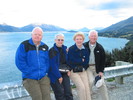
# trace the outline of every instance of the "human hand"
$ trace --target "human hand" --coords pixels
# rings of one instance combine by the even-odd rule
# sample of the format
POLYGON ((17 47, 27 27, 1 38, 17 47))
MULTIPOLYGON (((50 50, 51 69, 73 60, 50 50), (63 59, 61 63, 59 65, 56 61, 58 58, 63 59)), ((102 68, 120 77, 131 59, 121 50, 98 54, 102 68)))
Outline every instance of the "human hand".
POLYGON ((69 71, 68 70, 67 75, 70 76, 71 72, 69 71))
POLYGON ((82 62, 84 62, 84 60, 86 59, 82 58, 82 62))
POLYGON ((62 83, 63 79, 62 77, 58 79, 60 84, 62 83))
POLYGON ((98 74, 101 78, 103 76, 103 72, 99 72, 98 74))
POLYGON ((69 50, 69 48, 67 48, 66 51, 67 53, 69 50))

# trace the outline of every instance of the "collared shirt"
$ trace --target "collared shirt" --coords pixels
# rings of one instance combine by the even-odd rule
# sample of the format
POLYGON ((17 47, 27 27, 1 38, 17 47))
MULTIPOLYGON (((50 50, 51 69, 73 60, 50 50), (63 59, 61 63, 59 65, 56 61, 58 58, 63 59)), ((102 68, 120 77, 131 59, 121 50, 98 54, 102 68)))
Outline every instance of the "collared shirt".
POLYGON ((95 64, 95 59, 94 50, 96 46, 96 42, 94 45, 90 44, 90 41, 89 44, 88 43, 90 50, 90 55, 89 64, 95 64))
POLYGON ((81 50, 86 48, 84 46, 83 44, 81 48, 78 48, 78 45, 77 48, 81 50))

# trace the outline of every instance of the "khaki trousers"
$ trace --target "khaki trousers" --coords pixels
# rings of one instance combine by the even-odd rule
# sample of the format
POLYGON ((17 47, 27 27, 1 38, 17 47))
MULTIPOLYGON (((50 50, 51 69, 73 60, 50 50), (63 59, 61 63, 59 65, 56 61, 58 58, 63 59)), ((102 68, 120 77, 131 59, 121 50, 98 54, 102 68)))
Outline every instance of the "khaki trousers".
POLYGON ((40 80, 26 79, 23 81, 23 84, 26 90, 27 90, 30 95, 32 99, 33 100, 51 100, 50 93, 50 82, 48 77, 46 76, 44 77, 40 80))
MULTIPOLYGON (((92 92, 92 88, 94 85, 95 76, 97 76, 96 69, 95 71, 95 66, 89 66, 88 70, 87 68, 87 73, 90 87, 91 92, 92 92)), ((99 96, 100 96, 102 100, 109 100, 108 95, 108 93, 106 85, 104 81, 104 77, 102 77, 103 83, 103 85, 99 88, 98 89, 99 96)))
POLYGON ((70 78, 76 86, 77 91, 79 98, 79 100, 91 100, 90 88, 89 87, 87 75, 86 71, 74 73, 72 70, 71 73, 70 78))

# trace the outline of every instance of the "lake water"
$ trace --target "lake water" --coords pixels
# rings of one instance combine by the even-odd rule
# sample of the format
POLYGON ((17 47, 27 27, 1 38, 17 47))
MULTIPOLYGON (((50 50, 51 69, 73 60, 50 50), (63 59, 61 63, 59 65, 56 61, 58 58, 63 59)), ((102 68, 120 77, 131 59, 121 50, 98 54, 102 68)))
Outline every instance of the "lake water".
MULTIPOLYGON (((30 38, 31 36, 31 34, 29 33, 14 32, 10 33, 0 33, 0 83, 6 83, 10 82, 19 81, 21 80, 21 72, 16 68, 15 63, 15 53, 17 48, 21 42, 25 40, 30 38)), ((98 40, 98 42, 102 44, 106 50, 110 51, 115 48, 123 48, 128 41, 129 40, 117 38, 113 38, 99 37, 98 40)), ((54 35, 58 32, 48 32, 44 33, 44 36, 42 41, 48 45, 50 47, 52 47, 54 42, 54 35)), ((74 41, 72 39, 74 33, 63 32, 65 36, 65 42, 64 44, 68 46, 68 47, 74 44, 74 41)), ((85 35, 86 37, 85 41, 89 40, 88 39, 87 35, 85 35)))

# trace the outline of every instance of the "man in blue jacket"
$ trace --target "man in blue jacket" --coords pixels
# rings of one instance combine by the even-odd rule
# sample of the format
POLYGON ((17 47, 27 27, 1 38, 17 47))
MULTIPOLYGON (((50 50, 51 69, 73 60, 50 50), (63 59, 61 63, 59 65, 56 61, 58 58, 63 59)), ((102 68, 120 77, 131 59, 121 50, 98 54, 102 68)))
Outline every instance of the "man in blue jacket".
POLYGON ((16 53, 16 57, 15 59, 16 65, 21 72, 22 72, 23 84, 26 89, 32 98, 32 100, 51 100, 50 93, 50 82, 48 76, 47 78, 47 74, 49 69, 49 61, 48 50, 48 46, 42 42, 41 42, 43 35, 43 30, 39 27, 35 27, 32 32, 32 38, 28 40, 22 42, 19 46, 16 53))
POLYGON ((50 63, 50 70, 48 74, 49 78, 50 78, 51 86, 54 92, 56 100, 73 100, 73 97, 70 84, 70 80, 69 78, 70 74, 69 67, 67 65, 67 48, 64 44, 63 46, 64 40, 64 35, 61 33, 57 34, 55 36, 55 42, 53 47, 52 48, 51 47, 49 51, 50 63), (64 71, 65 69, 63 70, 64 69, 59 66, 63 66, 63 64, 67 71, 64 71), (62 69, 63 71, 61 71, 62 69))

